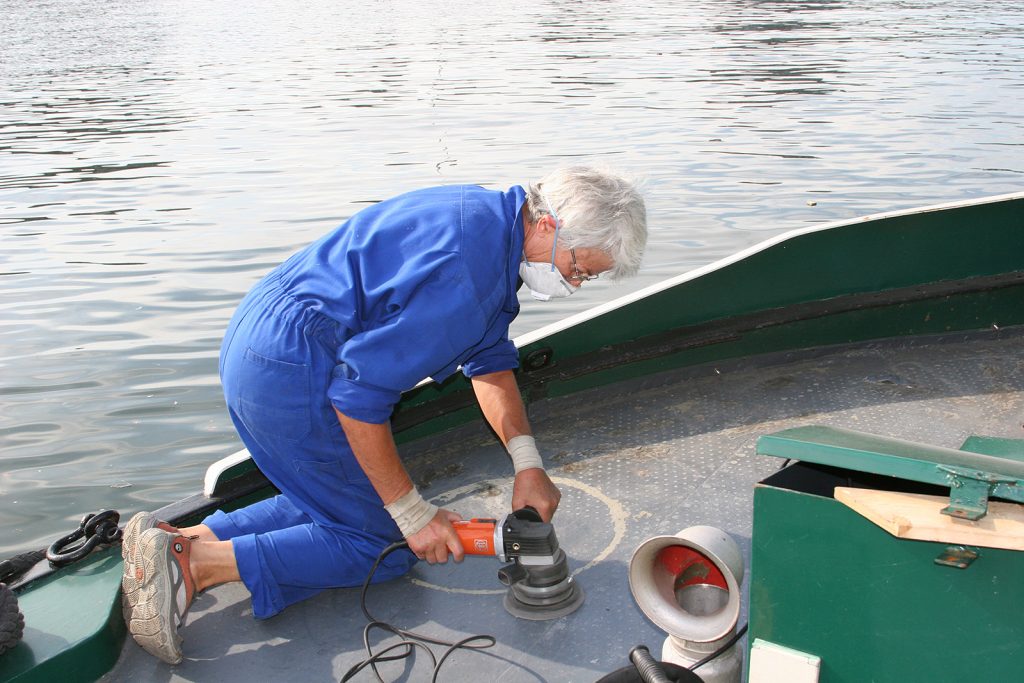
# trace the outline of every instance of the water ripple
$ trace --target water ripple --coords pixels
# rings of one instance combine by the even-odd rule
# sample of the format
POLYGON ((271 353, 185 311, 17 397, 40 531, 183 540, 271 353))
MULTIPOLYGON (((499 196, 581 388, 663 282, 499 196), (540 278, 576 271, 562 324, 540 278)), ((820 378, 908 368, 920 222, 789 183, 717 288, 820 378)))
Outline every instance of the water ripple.
POLYGON ((499 189, 534 179, 558 164, 604 162, 647 177, 652 236, 643 274, 621 286, 598 281, 571 299, 545 307, 525 302, 514 335, 726 255, 783 230, 880 211, 1019 190, 1024 172, 1024 110, 1015 105, 1024 86, 1024 5, 1008 0, 882 0, 868 4, 824 0, 558 3, 543 0, 507 5, 399 0, 376 6, 352 2, 254 3, 244 9, 194 0, 133 3, 0 0, 0 436, 0 556, 41 544, 98 507, 151 508, 197 491, 206 464, 238 447, 215 376, 219 339, 236 304, 257 279, 289 254, 365 206, 402 191, 438 183, 472 182, 499 189))

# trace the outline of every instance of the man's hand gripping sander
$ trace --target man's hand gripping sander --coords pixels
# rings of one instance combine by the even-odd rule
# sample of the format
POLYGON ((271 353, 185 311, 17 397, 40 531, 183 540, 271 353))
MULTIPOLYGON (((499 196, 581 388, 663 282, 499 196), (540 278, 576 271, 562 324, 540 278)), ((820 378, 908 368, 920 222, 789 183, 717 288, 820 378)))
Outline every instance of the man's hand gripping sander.
POLYGON ((534 508, 526 507, 499 519, 475 519, 452 523, 467 555, 496 556, 501 562, 511 562, 498 570, 498 579, 508 587, 503 604, 507 611, 515 617, 531 620, 546 620, 558 618, 574 611, 583 603, 584 595, 577 582, 569 575, 566 555, 559 546, 552 524, 543 522, 534 508))

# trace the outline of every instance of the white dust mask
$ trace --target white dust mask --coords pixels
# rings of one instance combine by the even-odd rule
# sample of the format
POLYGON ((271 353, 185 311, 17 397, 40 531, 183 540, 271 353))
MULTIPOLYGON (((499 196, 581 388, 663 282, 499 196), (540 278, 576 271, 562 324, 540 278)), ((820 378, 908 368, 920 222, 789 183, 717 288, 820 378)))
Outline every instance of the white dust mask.
POLYGON ((519 275, 530 290, 532 296, 536 299, 542 301, 547 301, 551 299, 567 297, 576 292, 580 288, 572 286, 552 264, 540 262, 531 262, 523 260, 519 266, 519 275))

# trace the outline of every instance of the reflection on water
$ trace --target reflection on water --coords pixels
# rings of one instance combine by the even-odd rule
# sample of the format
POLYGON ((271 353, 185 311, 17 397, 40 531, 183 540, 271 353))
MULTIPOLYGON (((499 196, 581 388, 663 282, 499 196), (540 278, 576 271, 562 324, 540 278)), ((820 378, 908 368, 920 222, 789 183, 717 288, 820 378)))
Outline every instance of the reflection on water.
POLYGON ((190 2, 0 2, 0 347, 0 506, 3 510, 0 556, 45 543, 88 511, 113 506, 128 514, 194 493, 208 462, 238 447, 220 398, 215 362, 221 333, 234 307, 252 282, 284 257, 367 204, 405 190, 437 183, 475 182, 501 188, 538 177, 559 164, 604 162, 646 176, 653 235, 643 275, 619 286, 598 280, 572 299, 547 306, 527 302, 513 332, 522 332, 736 251, 778 232, 826 220, 1020 189, 1024 172, 1019 95, 1024 82, 1021 5, 1007 1, 762 1, 523 3, 507 7, 485 3, 388 1, 231 4, 190 2))

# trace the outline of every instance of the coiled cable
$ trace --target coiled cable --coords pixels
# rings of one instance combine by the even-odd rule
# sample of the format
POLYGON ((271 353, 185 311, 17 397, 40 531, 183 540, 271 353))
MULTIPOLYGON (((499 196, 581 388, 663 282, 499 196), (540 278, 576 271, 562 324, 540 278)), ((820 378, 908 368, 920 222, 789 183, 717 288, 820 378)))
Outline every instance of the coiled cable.
POLYGON ((363 631, 363 640, 367 658, 351 667, 341 679, 341 683, 351 680, 354 676, 367 667, 371 668, 379 683, 385 683, 377 668, 377 664, 382 662, 397 661, 410 657, 418 648, 427 653, 430 658, 433 670, 431 681, 436 683, 441 668, 447 658, 455 651, 461 649, 479 650, 489 648, 496 644, 496 639, 489 635, 474 635, 455 642, 450 642, 399 628, 375 618, 369 611, 366 605, 367 592, 373 576, 381 562, 391 553, 397 550, 408 547, 407 541, 400 541, 387 546, 380 554, 371 568, 363 585, 360 596, 360 607, 368 621, 363 631), (370 643, 370 633, 375 629, 383 630, 401 637, 401 641, 375 653, 370 643), (439 660, 429 645, 434 645, 446 648, 439 660), (389 654, 400 649, 405 651, 398 654, 389 654))

